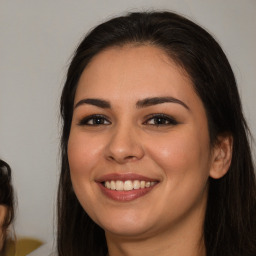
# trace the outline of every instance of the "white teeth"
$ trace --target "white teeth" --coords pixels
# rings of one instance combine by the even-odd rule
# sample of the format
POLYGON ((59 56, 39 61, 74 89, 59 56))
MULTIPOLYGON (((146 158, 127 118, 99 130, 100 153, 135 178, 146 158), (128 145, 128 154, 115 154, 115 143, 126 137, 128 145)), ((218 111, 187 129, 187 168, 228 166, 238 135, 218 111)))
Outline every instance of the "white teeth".
POLYGON ((116 189, 116 185, 115 181, 111 181, 110 184, 110 186, 111 190, 115 190, 116 189))
POLYGON ((140 188, 145 188, 145 184, 146 182, 145 181, 141 181, 140 186, 142 187, 140 188))
POLYGON ((146 182, 145 187, 150 187, 150 182, 146 182))
POLYGON ((128 191, 133 189, 133 182, 129 180, 128 180, 124 182, 124 187, 123 187, 125 191, 128 191))
POLYGON ((105 188, 106 186, 109 190, 111 187, 111 185, 109 181, 106 181, 105 184, 105 188))
POLYGON ((112 181, 108 181, 104 182, 104 186, 109 189, 113 190, 122 191, 129 191, 135 189, 135 190, 138 189, 148 188, 155 185, 158 182, 152 181, 145 181, 133 180, 135 181, 128 180, 124 181, 116 180, 118 181, 110 180, 112 181))
MULTIPOLYGON (((124 189, 124 185, 123 181, 116 181, 116 190, 120 191, 124 189)), ((115 182, 114 180, 113 182, 115 182)), ((112 182, 112 181, 111 180, 111 182, 112 182)))
POLYGON ((140 189, 141 185, 140 187, 140 181, 136 180, 134 180, 133 183, 133 189, 140 189))

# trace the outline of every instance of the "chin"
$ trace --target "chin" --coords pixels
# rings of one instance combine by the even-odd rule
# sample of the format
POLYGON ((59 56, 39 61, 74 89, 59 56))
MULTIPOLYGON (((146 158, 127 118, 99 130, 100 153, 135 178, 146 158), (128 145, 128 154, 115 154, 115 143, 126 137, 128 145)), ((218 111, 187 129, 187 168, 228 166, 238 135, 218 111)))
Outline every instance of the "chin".
POLYGON ((140 236, 148 232, 154 225, 148 220, 143 219, 136 216, 127 215, 120 218, 120 214, 119 217, 108 218, 108 220, 102 220, 97 224, 107 232, 113 234, 113 235, 130 237, 131 236, 133 237, 140 236))
POLYGON ((103 228, 107 234, 108 233, 109 233, 115 236, 124 237, 132 237, 130 238, 140 237, 144 236, 147 232, 149 230, 145 227, 124 225, 122 226, 114 226, 103 228))

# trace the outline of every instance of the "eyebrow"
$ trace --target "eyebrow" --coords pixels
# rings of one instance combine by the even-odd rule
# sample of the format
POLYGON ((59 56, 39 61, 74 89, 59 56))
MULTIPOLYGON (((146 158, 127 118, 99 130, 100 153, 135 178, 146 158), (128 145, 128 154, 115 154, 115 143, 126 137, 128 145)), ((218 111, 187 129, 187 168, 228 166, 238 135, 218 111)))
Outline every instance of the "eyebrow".
POLYGON ((136 107, 139 108, 147 107, 159 104, 168 103, 176 103, 181 105, 187 109, 188 111, 189 109, 189 107, 182 101, 176 98, 172 97, 154 97, 152 98, 148 98, 141 100, 140 100, 136 103, 136 107))
MULTIPOLYGON (((182 101, 176 98, 172 97, 153 97, 151 98, 146 98, 142 100, 137 101, 136 106, 138 108, 142 108, 160 104, 167 103, 174 103, 179 104, 188 110, 190 110, 188 106, 182 101)), ((83 99, 81 100, 77 103, 76 104, 74 108, 76 108, 84 104, 87 104, 96 106, 102 108, 111 108, 111 106, 110 102, 106 101, 107 100, 93 98, 89 98, 87 99, 83 99)))
POLYGON ((81 105, 86 104, 92 105, 102 108, 111 108, 111 104, 107 101, 100 99, 89 98, 87 99, 83 99, 81 100, 77 103, 76 104, 74 108, 76 108, 81 105))

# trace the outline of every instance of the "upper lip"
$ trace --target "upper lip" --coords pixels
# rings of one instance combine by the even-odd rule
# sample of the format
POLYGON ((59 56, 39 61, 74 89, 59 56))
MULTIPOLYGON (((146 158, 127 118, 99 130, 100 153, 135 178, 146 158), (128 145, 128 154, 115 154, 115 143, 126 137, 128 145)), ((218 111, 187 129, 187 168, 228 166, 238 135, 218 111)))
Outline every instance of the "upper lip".
POLYGON ((102 182, 114 180, 114 181, 117 180, 123 181, 130 180, 149 181, 158 181, 158 180, 154 178, 146 177, 145 176, 134 173, 111 173, 102 176, 95 181, 100 182, 102 182))

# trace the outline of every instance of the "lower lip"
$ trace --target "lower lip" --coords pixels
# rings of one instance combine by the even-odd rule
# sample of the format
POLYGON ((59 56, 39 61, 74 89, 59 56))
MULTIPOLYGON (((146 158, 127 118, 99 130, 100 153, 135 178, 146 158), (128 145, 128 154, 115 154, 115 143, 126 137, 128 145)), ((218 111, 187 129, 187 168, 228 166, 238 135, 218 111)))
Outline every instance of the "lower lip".
POLYGON ((105 187, 102 183, 98 183, 100 188, 104 195, 105 195, 111 199, 117 201, 121 201, 125 202, 134 200, 143 196, 150 192, 155 186, 156 185, 147 188, 130 190, 128 191, 122 191, 112 190, 105 187))

